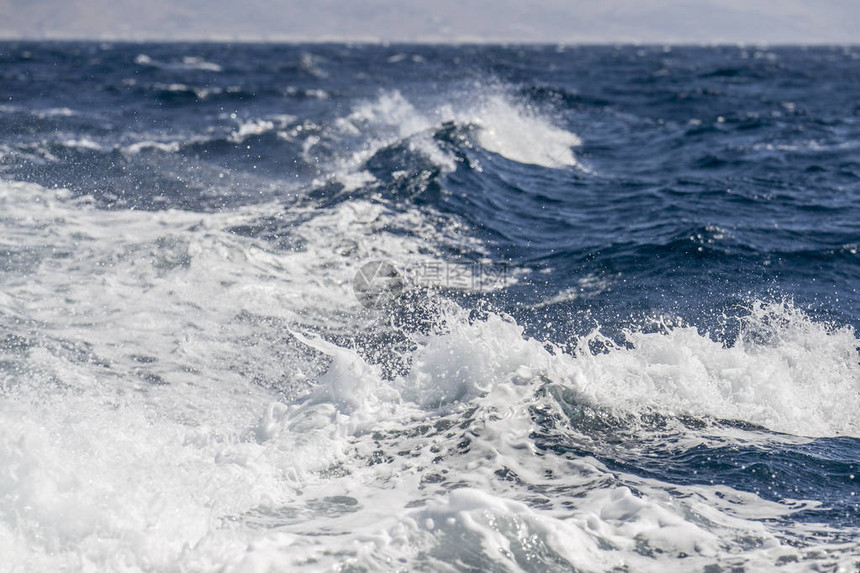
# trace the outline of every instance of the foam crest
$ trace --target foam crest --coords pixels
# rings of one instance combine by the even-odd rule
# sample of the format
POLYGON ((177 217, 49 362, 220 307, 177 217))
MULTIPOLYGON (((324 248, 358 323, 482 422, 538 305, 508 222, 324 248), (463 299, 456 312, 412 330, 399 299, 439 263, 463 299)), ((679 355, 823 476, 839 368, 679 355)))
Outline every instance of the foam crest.
POLYGON ((584 375, 591 381, 586 390, 598 402, 617 408, 638 411, 650 409, 669 414, 683 414, 744 421, 764 426, 775 431, 807 436, 860 435, 856 413, 860 407, 860 366, 858 362, 858 340, 851 327, 835 328, 813 320, 789 303, 757 303, 752 304, 737 342, 727 345, 699 332, 695 327, 672 327, 658 333, 631 332, 629 338, 632 348, 615 350, 581 360, 584 375))
MULTIPOLYGON (((855 413, 860 409, 858 350, 860 343, 850 327, 837 328, 815 321, 788 302, 752 303, 736 343, 727 345, 700 333, 695 327, 667 327, 661 332, 629 331, 630 347, 614 347, 604 353, 579 352, 573 356, 523 336, 520 325, 493 314, 479 321, 450 317, 445 333, 419 338, 410 373, 399 382, 403 397, 429 410, 456 403, 468 403, 500 391, 501 387, 525 389, 515 391, 521 398, 543 381, 564 385, 582 401, 620 413, 644 414, 654 412, 667 416, 684 416, 749 422, 779 432, 803 436, 860 436, 855 413)), ((579 343, 585 349, 594 333, 579 343)))
POLYGON ((466 115, 479 129, 477 137, 479 144, 484 148, 516 162, 554 168, 567 166, 583 168, 575 158, 571 148, 581 145, 581 140, 575 135, 554 125, 547 119, 538 115, 532 110, 510 102, 501 96, 492 96, 482 103, 475 112, 466 115))
MULTIPOLYGON (((760 568, 807 559, 798 539, 833 539, 821 529, 789 530, 790 518, 810 505, 792 499, 774 503, 729 488, 672 486, 611 470, 591 456, 556 454, 534 438, 546 429, 540 411, 561 412, 551 423, 568 423, 547 388, 563 387, 578 401, 610 412, 735 418, 802 435, 856 434, 857 340, 853 331, 817 322, 789 304, 753 304, 737 342, 729 347, 685 326, 630 334, 631 347, 571 354, 525 335, 520 324, 495 313, 471 313, 444 301, 429 331, 401 333, 408 372, 386 374, 367 348, 340 342, 366 327, 349 287, 358 264, 371 255, 406 261, 440 260, 421 237, 432 236, 435 247, 462 246, 467 240, 417 209, 395 212, 373 201, 347 201, 323 210, 305 206, 257 205, 223 213, 95 211, 86 199, 28 184, 0 184, 1 251, 15 252, 15 266, 0 275, 0 326, 7 335, 0 357, 0 547, 11 568, 48 570, 89 566, 103 570, 164 569, 262 571, 276 567, 385 569, 395 562, 411 569, 443 568, 455 562, 478 568, 673 569, 750 564, 760 568), (286 249, 234 230, 282 224, 286 249)), ((818 563, 827 568, 844 561, 858 546, 833 542, 818 563)))
POLYGON ((319 378, 317 388, 308 396, 307 401, 309 405, 329 404, 334 406, 338 414, 343 415, 342 422, 348 418, 348 433, 353 434, 364 431, 381 421, 392 416, 400 400, 399 394, 385 383, 378 367, 369 364, 353 350, 341 348, 318 337, 309 338, 293 331, 294 336, 304 344, 330 356, 332 360, 327 371, 319 378))
POLYGON ((238 125, 227 139, 233 143, 243 143, 248 137, 260 135, 277 130, 281 130, 297 119, 293 116, 287 115, 278 115, 265 118, 252 119, 245 121, 235 120, 238 125))
POLYGON ((341 169, 355 169, 380 150, 399 141, 405 141, 410 149, 421 154, 445 171, 453 171, 457 165, 449 153, 443 152, 433 140, 432 129, 436 123, 433 114, 419 110, 397 90, 381 94, 379 98, 359 104, 350 114, 336 121, 335 126, 341 137, 350 137, 359 136, 366 139, 363 144, 363 148, 351 156, 341 165, 341 169))
MULTIPOLYGON (((477 94, 473 92, 450 101, 410 101, 397 90, 382 93, 377 99, 364 102, 356 106, 351 113, 334 122, 335 137, 342 139, 361 138, 358 150, 336 160, 337 167, 331 177, 340 180, 345 176, 362 170, 366 161, 383 148, 402 141, 413 151, 421 154, 445 172, 452 172, 457 166, 457 160, 451 152, 444 150, 434 139, 434 133, 440 126, 451 123, 465 127, 475 128, 475 140, 483 148, 513 161, 551 168, 570 167, 585 169, 576 159, 571 148, 582 144, 577 136, 553 124, 551 120, 510 96, 497 94, 477 94)), ((305 149, 305 159, 310 162, 320 140, 318 139, 305 149)))
POLYGON ((140 66, 157 68, 174 71, 197 71, 218 72, 222 72, 222 66, 216 63, 207 61, 201 57, 195 56, 185 56, 180 59, 168 62, 159 61, 145 54, 140 54, 133 59, 135 63, 140 66))
MULTIPOLYGON (((836 328, 814 320, 788 302, 751 303, 737 342, 727 345, 699 332, 695 327, 666 327, 660 332, 629 331, 630 348, 612 346, 608 352, 595 354, 583 351, 572 356, 523 336, 521 326, 493 314, 482 321, 453 320, 447 333, 425 339, 413 358, 413 369, 404 382, 406 396, 427 408, 460 401, 466 402, 491 393, 500 383, 531 384, 543 380, 563 384, 584 402, 616 412, 639 414, 654 412, 669 416, 689 416, 749 422, 779 432, 805 436, 860 436, 855 413, 860 409, 858 350, 860 343, 851 327, 836 328)), ((594 333, 579 342, 581 349, 600 333, 594 333)))
MULTIPOLYGON (((594 459, 537 455, 528 437, 536 430, 531 407, 550 398, 538 391, 547 383, 579 387, 584 400, 592 383, 581 363, 586 357, 561 354, 525 337, 515 323, 494 315, 472 321, 451 308, 442 332, 421 339, 410 374, 388 386, 359 357, 313 339, 304 342, 340 358, 311 401, 281 409, 281 415, 268 421, 271 439, 283 450, 306 447, 310 435, 322 452, 310 458, 335 468, 359 459, 381 460, 366 466, 353 466, 344 487, 367 504, 333 527, 343 528, 352 549, 344 563, 369 569, 394 560, 439 568, 451 563, 487 567, 488 556, 498 568, 513 570, 530 565, 574 567, 584 571, 603 571, 624 566, 682 571, 722 563, 753 563, 760 567, 806 558, 802 551, 784 543, 759 519, 778 521, 783 535, 788 529, 784 521, 810 505, 790 500, 768 503, 757 496, 723 487, 675 487, 673 496, 666 495, 660 483, 610 472, 594 459), (372 412, 373 425, 354 425, 353 419, 372 412), (380 516, 377 504, 383 499, 389 510, 380 516), (427 431, 436 428, 463 428, 449 433, 427 431), (441 472, 431 473, 436 462, 445 459, 441 472), (566 505, 561 491, 577 500, 566 505), (528 485, 528 496, 513 486, 528 485), (424 500, 415 510, 416 496, 424 500)), ((336 566, 321 550, 291 540, 289 546, 275 544, 256 556, 268 564, 289 558, 297 548, 304 559, 336 566)), ((845 555, 852 547, 832 545, 834 556, 845 555)))
MULTIPOLYGON (((294 209, 290 214, 299 222, 291 232, 300 249, 277 251, 258 241, 222 231, 279 213, 280 207, 263 205, 225 214, 108 212, 89 210, 84 200, 70 201, 64 193, 21 184, 4 184, 2 194, 4 235, 18 267, 36 275, 4 273, 6 312, 40 322, 61 337, 77 324, 98 324, 87 336, 94 355, 133 367, 135 356, 170 355, 174 366, 199 368, 244 361, 241 348, 229 350, 234 357, 226 361, 221 348, 265 324, 251 317, 270 317, 286 324, 329 330, 350 329, 362 315, 350 283, 360 265, 372 257, 416 265, 439 260, 420 237, 435 236, 438 249, 467 241, 458 233, 447 235, 418 211, 393 212, 379 204, 361 201, 346 202, 324 211, 294 209), (190 334, 181 354, 175 352, 174 332, 157 327, 178 320, 190 334), (66 304, 59 307, 44 303, 55 292, 64 292, 66 304), (46 242, 37 231, 52 222, 52 234, 46 242)), ((852 328, 837 328, 815 321, 788 303, 752 304, 737 342, 727 345, 699 332, 695 327, 668 327, 659 332, 630 331, 630 348, 615 348, 603 354, 568 355, 523 337, 521 327, 492 313, 482 320, 449 319, 446 333, 418 340, 410 374, 400 381, 403 397, 426 408, 468 401, 489 393, 502 382, 537 380, 540 376, 565 385, 598 406, 637 413, 646 412, 740 420, 764 426, 775 431, 807 436, 860 435, 855 412, 860 411, 858 341, 852 328)), ((164 366, 134 366, 143 379, 168 379, 177 373, 164 366)), ((276 380, 277 359, 258 357, 269 366, 276 380)), ((348 389, 339 389, 340 399, 349 403, 348 389)), ((272 321, 265 328, 280 328, 272 321)))
POLYGON ((524 383, 542 369, 552 358, 536 340, 523 338, 521 326, 492 313, 485 320, 469 323, 457 317, 448 325, 449 333, 423 338, 421 347, 415 354, 412 370, 403 382, 405 395, 425 408, 434 408, 457 402, 467 402, 488 394, 502 384, 511 382, 524 383))

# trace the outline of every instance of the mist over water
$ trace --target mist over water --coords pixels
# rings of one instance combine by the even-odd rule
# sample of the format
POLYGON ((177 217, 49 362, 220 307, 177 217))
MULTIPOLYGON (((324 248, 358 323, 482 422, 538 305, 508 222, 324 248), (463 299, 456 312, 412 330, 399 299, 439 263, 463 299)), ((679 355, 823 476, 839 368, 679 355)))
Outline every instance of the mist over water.
POLYGON ((0 52, 0 570, 173 571, 379 570, 500 571, 855 571, 860 564, 858 485, 860 434, 859 162, 858 53, 852 47, 819 49, 519 47, 5 44, 0 52))

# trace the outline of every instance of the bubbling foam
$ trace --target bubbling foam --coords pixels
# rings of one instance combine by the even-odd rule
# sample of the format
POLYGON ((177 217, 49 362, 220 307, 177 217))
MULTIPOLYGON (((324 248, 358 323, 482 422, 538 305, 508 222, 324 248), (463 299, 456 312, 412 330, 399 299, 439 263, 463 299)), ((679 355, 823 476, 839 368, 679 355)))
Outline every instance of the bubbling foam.
MULTIPOLYGON (((368 183, 369 174, 363 171, 365 162, 381 149, 398 142, 405 142, 410 149, 426 157, 443 172, 451 172, 457 167, 457 159, 448 151, 443 150, 433 138, 434 132, 439 126, 450 123, 474 129, 476 142, 486 150, 516 162, 552 168, 573 167, 582 170, 588 170, 579 163, 571 149, 582 144, 578 136, 552 124, 551 120, 510 96, 497 93, 470 93, 466 96, 443 102, 413 102, 395 90, 382 93, 378 98, 358 104, 352 112, 336 121, 331 136, 341 139, 359 137, 361 141, 350 155, 335 159, 336 168, 329 176, 347 185, 357 171, 363 174, 362 183, 368 183)), ((311 162, 316 151, 317 138, 305 150, 305 160, 311 162)))
MULTIPOLYGON (((514 320, 496 313, 471 313, 441 300, 432 328, 402 333, 409 343, 379 351, 406 353, 407 371, 387 375, 366 349, 343 342, 367 324, 354 320, 357 302, 349 298, 349 282, 361 257, 377 255, 398 260, 437 260, 409 230, 435 230, 424 211, 397 211, 359 199, 324 210, 258 205, 226 213, 96 211, 87 200, 28 184, 0 183, 0 221, 4 254, 14 262, 0 278, 0 325, 4 330, 0 361, 0 549, 10 568, 129 570, 163 569, 261 571, 277 567, 441 568, 459 563, 486 568, 686 569, 722 564, 765 566, 814 559, 833 569, 857 552, 857 543, 838 545, 824 528, 792 529, 791 516, 813 504, 792 500, 773 502, 729 488, 667 484, 612 470, 590 455, 555 453, 538 442, 543 411, 568 424, 551 388, 563 388, 577 402, 631 419, 648 413, 739 419, 797 435, 857 435, 857 339, 852 329, 826 326, 787 303, 754 303, 735 344, 720 343, 690 327, 668 327, 659 332, 630 331, 630 345, 591 354, 586 336, 576 354, 528 337, 514 320), (280 249, 234 230, 264 222, 286 224, 282 238, 295 240, 296 247, 280 249), (297 348, 313 353, 310 369, 297 348)), ((434 235, 435 245, 463 244, 459 235, 434 235)))
POLYGON ((581 140, 576 135, 554 125, 545 118, 522 106, 512 103, 500 96, 494 96, 487 99, 477 110, 467 113, 465 117, 472 117, 471 122, 479 127, 477 138, 480 145, 487 150, 519 163, 530 164, 551 168, 574 167, 584 169, 575 158, 571 148, 581 145, 581 140))
POLYGON ((690 326, 665 326, 661 332, 628 331, 629 346, 621 347, 604 340, 609 349, 601 353, 588 352, 589 342, 601 337, 598 330, 578 341, 579 351, 572 355, 523 335, 523 328, 510 319, 491 313, 481 320, 466 320, 458 309, 444 322, 448 332, 421 339, 412 359, 413 369, 402 381, 403 396, 427 409, 457 402, 468 402, 493 393, 501 384, 530 385, 547 381, 563 385, 585 403, 623 415, 656 413, 666 416, 684 416, 748 422, 778 432, 811 437, 860 435, 856 414, 860 409, 860 364, 858 358, 859 341, 851 327, 837 327, 814 320, 790 302, 751 302, 737 340, 731 343, 717 341, 690 326))
POLYGON ((856 412, 860 410, 860 365, 858 361, 858 339, 851 327, 836 328, 814 320, 789 302, 759 302, 751 303, 738 340, 731 344, 716 341, 692 327, 670 327, 659 333, 632 332, 627 335, 632 348, 620 348, 581 361, 586 378, 596 382, 589 385, 589 393, 600 402, 620 409, 645 410, 744 421, 764 426, 774 431, 806 436, 860 436, 856 412))

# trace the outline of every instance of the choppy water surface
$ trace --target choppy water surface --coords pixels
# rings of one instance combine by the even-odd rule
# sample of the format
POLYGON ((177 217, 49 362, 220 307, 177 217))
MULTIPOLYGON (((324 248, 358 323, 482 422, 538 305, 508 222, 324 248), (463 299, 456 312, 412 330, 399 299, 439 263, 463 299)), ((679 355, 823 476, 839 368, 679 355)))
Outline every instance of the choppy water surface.
POLYGON ((5 44, 0 50, 0 569, 12 571, 317 571, 856 571, 860 565, 860 369, 857 332, 860 321, 860 51, 854 48, 517 47, 5 44))

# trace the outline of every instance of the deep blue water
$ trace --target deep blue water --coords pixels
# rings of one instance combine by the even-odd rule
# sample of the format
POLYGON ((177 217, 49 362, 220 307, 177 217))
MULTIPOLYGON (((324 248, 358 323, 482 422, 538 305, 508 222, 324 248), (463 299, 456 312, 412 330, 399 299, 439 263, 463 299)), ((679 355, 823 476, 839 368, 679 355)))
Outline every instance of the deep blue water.
MULTIPOLYGON (((739 519, 764 525, 764 531, 797 553, 748 554, 752 547, 769 546, 726 537, 734 526, 687 516, 728 541, 689 566, 746 566, 750 570, 793 564, 797 569, 857 570, 860 368, 855 329, 860 328, 860 48, 0 43, 0 183, 28 182, 15 188, 14 214, 0 213, 0 347, 11 366, 4 387, 22 383, 20 373, 56 368, 34 348, 83 348, 117 370, 169 386, 180 366, 147 371, 170 347, 154 342, 186 328, 154 320, 139 327, 154 335, 111 347, 106 341, 128 325, 119 317, 74 325, 61 318, 93 312, 105 296, 99 287, 75 299, 75 286, 102 280, 131 290, 117 299, 103 300, 112 316, 147 316, 154 306, 145 297, 162 283, 141 277, 138 284, 109 270, 151 257, 159 280, 176 281, 162 294, 168 301, 203 272, 206 247, 195 248, 200 229, 249 250, 211 273, 213 288, 171 307, 182 325, 204 315, 222 326, 224 335, 208 333, 225 371, 289 404, 325 383, 328 364, 315 350, 303 349, 289 334, 294 328, 353 350, 369 364, 382 368, 384 380, 408 380, 430 362, 444 389, 450 379, 463 386, 440 395, 437 415, 468 427, 493 391, 473 391, 470 382, 486 373, 457 345, 448 362, 423 359, 421 336, 438 330, 446 300, 464 310, 463 329, 502 314, 553 354, 596 366, 578 378, 547 370, 529 383, 536 388, 523 410, 530 413, 530 460, 596 460, 607 479, 599 485, 568 485, 546 461, 492 461, 500 466, 488 478, 439 479, 417 508, 461 487, 518 500, 538 514, 557 502, 575 514, 584 491, 630 487, 635 498, 657 499, 643 484, 684 500, 701 487, 721 487, 796 509, 778 518, 752 502, 739 519), (387 260, 409 284, 371 326, 327 302, 289 305, 291 288, 298 298, 330 290, 333 300, 352 296, 348 278, 366 260, 387 260), (247 263, 253 248, 282 260, 283 279, 271 274, 273 290, 287 289, 280 301, 295 318, 243 306, 270 263, 247 263), (495 285, 432 280, 425 273, 440 269, 497 270, 510 280, 495 285), (38 221, 46 201, 26 194, 66 188, 63 211, 38 221), (74 261, 79 243, 93 240, 97 271, 74 261), (514 468, 535 463, 549 482, 540 484, 514 468), (106 348, 140 358, 124 372, 106 348), (96 231, 103 215, 106 229, 119 229, 115 253, 111 238, 96 231), (152 240, 144 221, 159 221, 166 233, 152 240), (318 257, 320 265, 290 266, 294 256, 318 257), (223 286, 231 301, 208 306, 223 286), (636 391, 640 373, 653 385, 636 391), (388 237, 382 247, 367 247, 378 236, 388 237)), ((635 567, 683 569, 688 550, 658 549, 660 535, 639 533, 634 549, 602 546, 605 552, 622 551, 635 567)), ((488 569, 495 562, 486 540, 477 558, 443 547, 400 558, 405 567, 488 569)), ((598 560, 575 563, 554 549, 512 549, 518 568, 600 570, 610 566, 598 560)), ((382 463, 426 430, 371 429, 382 463)), ((0 511, 12 533, 20 536, 20 564, 38 552, 26 524, 0 511)), ((21 496, 19 486, 0 481, 0 496, 21 496)), ((360 446, 338 463, 346 467, 363 459, 360 446)), ((218 381, 220 373, 195 366, 193 373, 218 381)), ((189 563, 168 551, 165 563, 189 563)))

